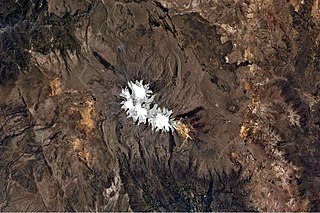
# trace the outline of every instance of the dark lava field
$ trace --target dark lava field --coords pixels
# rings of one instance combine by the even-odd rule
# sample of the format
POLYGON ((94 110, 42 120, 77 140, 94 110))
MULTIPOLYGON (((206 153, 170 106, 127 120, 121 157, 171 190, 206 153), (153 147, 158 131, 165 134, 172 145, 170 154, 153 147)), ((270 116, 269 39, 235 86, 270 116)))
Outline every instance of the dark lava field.
POLYGON ((189 211, 320 211, 320 0, 90 0, 0 0, 0 211, 189 211), (172 117, 185 125, 190 134, 190 138, 175 130, 168 132, 153 131, 149 125, 135 123, 121 107, 122 98, 119 94, 129 81, 142 80, 149 85, 159 106, 173 110, 172 117))

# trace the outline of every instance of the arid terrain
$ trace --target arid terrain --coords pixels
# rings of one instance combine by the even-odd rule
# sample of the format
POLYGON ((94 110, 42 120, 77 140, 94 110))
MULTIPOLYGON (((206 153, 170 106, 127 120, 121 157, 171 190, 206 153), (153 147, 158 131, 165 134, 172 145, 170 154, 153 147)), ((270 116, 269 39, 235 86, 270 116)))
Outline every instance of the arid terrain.
POLYGON ((0 6, 0 211, 320 211, 320 4, 319 0, 150 0, 1 0, 0 6), (176 131, 166 132, 152 131, 148 125, 134 123, 121 108, 120 92, 130 81, 141 80, 149 84, 159 105, 173 110, 173 118, 183 123, 190 131, 190 138, 176 131))

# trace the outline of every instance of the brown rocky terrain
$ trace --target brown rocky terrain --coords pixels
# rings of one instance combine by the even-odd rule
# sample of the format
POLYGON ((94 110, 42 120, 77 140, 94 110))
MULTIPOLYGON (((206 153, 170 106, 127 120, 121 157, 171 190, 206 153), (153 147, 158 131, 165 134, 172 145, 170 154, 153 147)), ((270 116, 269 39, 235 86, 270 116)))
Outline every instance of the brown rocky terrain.
POLYGON ((31 0, 2 0, 0 6, 0 211, 320 211, 320 15, 319 0, 263 0, 160 0, 156 1, 138 0, 31 0), (156 132, 146 125, 136 125, 121 109, 119 92, 131 81, 141 79, 150 84, 159 105, 173 110, 175 118, 188 126, 192 132, 192 138, 185 138, 176 132, 156 132))

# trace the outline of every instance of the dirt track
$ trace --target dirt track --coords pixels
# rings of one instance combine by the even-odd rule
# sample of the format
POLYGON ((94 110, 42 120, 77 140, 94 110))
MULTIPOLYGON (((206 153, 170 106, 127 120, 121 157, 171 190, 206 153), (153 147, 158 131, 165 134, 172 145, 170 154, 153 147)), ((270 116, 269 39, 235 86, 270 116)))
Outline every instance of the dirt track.
POLYGON ((319 1, 268 1, 264 0, 182 1, 109 1, 105 0, 35 1, 19 0, 0 3, 0 83, 0 211, 231 211, 320 211, 320 119, 320 66, 319 1), (155 100, 159 105, 173 110, 175 118, 181 120, 193 129, 193 140, 185 140, 177 132, 165 133, 154 132, 146 125, 136 126, 121 109, 119 93, 128 81, 138 79, 147 82, 156 95, 155 100))

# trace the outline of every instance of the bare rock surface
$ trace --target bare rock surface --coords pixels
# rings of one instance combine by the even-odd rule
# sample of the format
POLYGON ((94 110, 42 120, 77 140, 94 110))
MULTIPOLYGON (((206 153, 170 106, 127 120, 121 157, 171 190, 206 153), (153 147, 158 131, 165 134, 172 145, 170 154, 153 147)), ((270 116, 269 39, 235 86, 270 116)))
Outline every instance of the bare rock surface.
POLYGON ((115 1, 111 0, 20 0, 0 2, 0 207, 1 211, 320 211, 320 98, 320 25, 319 1, 206 0, 115 1), (144 80, 156 94, 155 100, 159 105, 173 110, 175 118, 187 124, 192 130, 192 138, 186 139, 176 132, 156 132, 146 125, 136 125, 121 109, 119 94, 129 81, 144 80))

